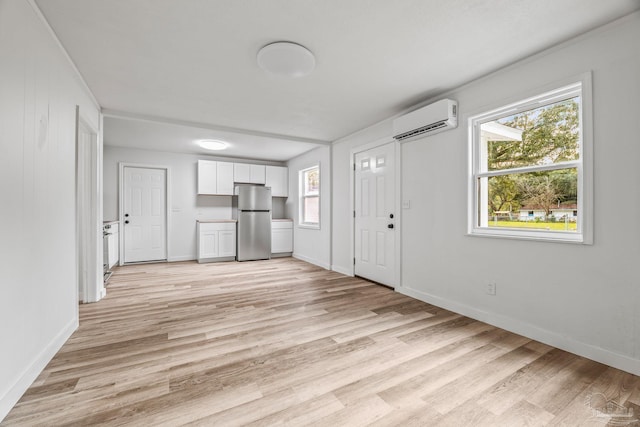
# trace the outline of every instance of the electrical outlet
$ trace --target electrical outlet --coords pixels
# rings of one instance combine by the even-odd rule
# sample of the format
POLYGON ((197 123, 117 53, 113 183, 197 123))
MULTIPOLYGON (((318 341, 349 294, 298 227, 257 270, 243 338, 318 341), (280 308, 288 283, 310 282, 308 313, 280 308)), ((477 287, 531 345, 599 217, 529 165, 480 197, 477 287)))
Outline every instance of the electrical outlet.
POLYGON ((489 295, 496 295, 496 283, 489 283, 487 284, 486 293, 489 295))

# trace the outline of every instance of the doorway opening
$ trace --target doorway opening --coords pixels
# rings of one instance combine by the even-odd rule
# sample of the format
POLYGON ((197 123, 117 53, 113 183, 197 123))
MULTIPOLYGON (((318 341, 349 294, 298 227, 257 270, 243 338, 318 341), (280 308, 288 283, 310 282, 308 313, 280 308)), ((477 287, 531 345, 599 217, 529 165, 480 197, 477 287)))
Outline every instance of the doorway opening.
POLYGON ((101 200, 100 164, 101 160, 98 132, 79 116, 79 108, 76 106, 76 263, 77 269, 76 273, 78 297, 79 302, 86 303, 99 301, 104 295, 103 274, 103 254, 102 250, 103 238, 102 221, 100 204, 101 200))

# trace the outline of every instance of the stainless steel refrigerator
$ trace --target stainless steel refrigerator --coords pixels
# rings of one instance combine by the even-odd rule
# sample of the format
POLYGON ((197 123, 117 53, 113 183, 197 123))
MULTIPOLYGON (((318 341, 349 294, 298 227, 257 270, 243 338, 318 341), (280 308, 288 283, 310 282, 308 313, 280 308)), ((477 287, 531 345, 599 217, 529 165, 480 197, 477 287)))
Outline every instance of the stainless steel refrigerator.
POLYGON ((237 261, 271 259, 271 218, 272 200, 270 187, 251 185, 241 185, 235 187, 235 195, 233 199, 233 207, 234 217, 237 221, 237 261))

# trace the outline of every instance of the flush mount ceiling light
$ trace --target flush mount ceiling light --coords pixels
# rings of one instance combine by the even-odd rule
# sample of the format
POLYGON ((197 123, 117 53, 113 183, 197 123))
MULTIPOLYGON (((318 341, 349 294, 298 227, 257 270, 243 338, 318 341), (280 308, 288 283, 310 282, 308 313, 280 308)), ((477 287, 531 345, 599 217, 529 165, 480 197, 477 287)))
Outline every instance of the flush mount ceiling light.
POLYGON ((200 140, 196 143, 201 147, 208 150, 223 150, 227 148, 228 147, 228 143, 218 140, 200 140))
POLYGON ((257 62, 262 69, 274 74, 290 77, 301 77, 307 75, 313 71, 315 67, 315 58, 312 52, 300 45, 295 43, 281 41, 269 44, 260 49, 257 55, 257 62))

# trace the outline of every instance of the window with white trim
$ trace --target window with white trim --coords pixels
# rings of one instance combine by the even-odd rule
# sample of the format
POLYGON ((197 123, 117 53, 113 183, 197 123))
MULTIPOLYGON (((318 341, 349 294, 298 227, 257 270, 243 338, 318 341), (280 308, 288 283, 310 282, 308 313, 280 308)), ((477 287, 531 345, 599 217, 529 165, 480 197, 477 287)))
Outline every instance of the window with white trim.
POLYGON ((299 225, 314 228, 319 228, 320 224, 320 173, 319 164, 315 166, 305 169, 299 171, 300 183, 299 187, 300 199, 299 225))
POLYGON ((471 153, 469 231, 472 235, 590 243, 590 227, 584 226, 591 215, 584 200, 591 197, 590 180, 585 180, 585 153, 591 144, 584 131, 584 80, 469 118, 471 153))

